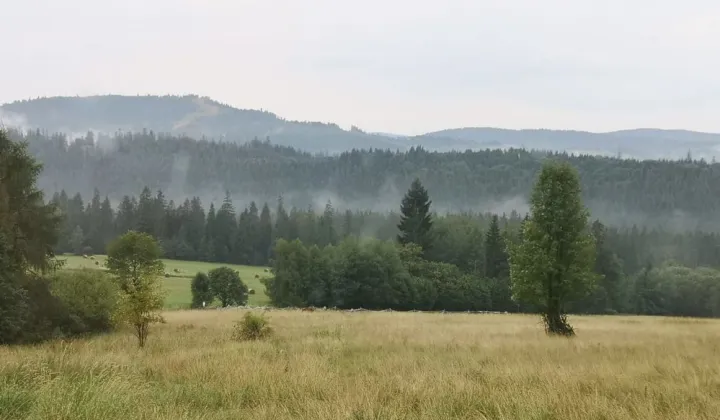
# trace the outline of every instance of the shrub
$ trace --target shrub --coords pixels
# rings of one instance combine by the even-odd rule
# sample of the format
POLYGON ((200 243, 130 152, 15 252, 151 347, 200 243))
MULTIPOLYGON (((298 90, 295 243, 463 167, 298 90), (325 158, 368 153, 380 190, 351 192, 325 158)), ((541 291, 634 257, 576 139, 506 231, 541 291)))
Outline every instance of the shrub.
POLYGON ((257 314, 248 312, 244 315, 242 320, 236 321, 233 334, 233 338, 240 341, 253 340, 258 340, 267 338, 273 334, 273 330, 269 324, 269 320, 262 314, 257 314))
POLYGON ((80 270, 68 270, 58 271, 51 276, 49 280, 51 292, 65 308, 73 322, 70 327, 73 331, 67 331, 74 334, 109 331, 112 326, 112 316, 116 308, 118 288, 111 276, 102 271, 87 269, 80 270))

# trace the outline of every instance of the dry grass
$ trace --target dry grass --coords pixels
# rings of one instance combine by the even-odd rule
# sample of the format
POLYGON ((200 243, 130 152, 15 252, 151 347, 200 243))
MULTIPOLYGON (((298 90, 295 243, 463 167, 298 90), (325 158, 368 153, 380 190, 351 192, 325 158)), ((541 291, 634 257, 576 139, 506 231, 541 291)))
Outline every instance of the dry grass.
POLYGON ((237 342, 231 339, 233 323, 244 315, 239 310, 179 311, 166 313, 168 323, 153 328, 146 350, 137 350, 130 334, 121 333, 68 343, 51 343, 36 347, 0 348, 0 418, 55 419, 402 419, 717 419, 720 414, 720 321, 645 317, 572 317, 579 336, 571 340, 545 337, 536 317, 513 315, 452 315, 404 313, 351 313, 279 311, 268 314, 276 335, 267 341, 237 342))

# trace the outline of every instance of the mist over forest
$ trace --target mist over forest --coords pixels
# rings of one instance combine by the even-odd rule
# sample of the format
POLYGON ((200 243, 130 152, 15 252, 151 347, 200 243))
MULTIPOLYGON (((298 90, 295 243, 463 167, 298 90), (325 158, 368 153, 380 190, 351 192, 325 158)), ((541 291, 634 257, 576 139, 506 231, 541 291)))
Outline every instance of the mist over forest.
POLYGON ((276 202, 281 195, 287 206, 321 211, 329 201, 338 210, 397 211, 397 200, 417 176, 432 194, 434 212, 526 213, 529 190, 544 160, 549 158, 569 160, 580 172, 585 200, 594 217, 614 226, 659 226, 675 230, 718 230, 720 209, 720 168, 710 156, 720 142, 720 135, 683 131, 637 130, 601 134, 548 130, 452 129, 414 137, 368 134, 355 127, 347 131, 333 124, 286 121, 267 111, 241 110, 198 96, 133 97, 100 96, 96 97, 44 98, 2 105, 0 111, 12 139, 28 141, 32 153, 45 165, 38 184, 48 196, 60 191, 91 197, 96 189, 116 206, 125 195, 137 195, 146 186, 177 202, 196 195, 206 203, 220 203, 228 191, 239 209, 253 202, 276 202), (667 159, 657 160, 631 159, 629 155, 653 156, 659 153, 667 159))

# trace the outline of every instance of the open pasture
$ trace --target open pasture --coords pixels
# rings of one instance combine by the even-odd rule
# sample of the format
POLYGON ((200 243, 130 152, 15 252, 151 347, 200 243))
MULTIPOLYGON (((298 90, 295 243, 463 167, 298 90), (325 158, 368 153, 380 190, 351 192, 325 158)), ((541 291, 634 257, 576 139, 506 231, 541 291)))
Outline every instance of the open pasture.
POLYGON ((134 337, 127 331, 78 341, 49 343, 32 347, 0 347, 0 417, 8 419, 338 419, 471 419, 600 420, 713 419, 720 413, 720 320, 638 317, 570 317, 579 335, 574 339, 546 337, 536 316, 402 313, 395 312, 267 311, 275 335, 266 341, 238 342, 231 340, 232 324, 243 316, 241 309, 199 311, 172 311, 165 314, 167 324, 152 327, 147 349, 138 350, 134 337))
MULTIPOLYGON (((165 277, 163 286, 167 294, 165 306, 169 309, 190 308, 191 299, 190 282, 197 272, 206 272, 221 266, 227 266, 239 272, 242 280, 249 288, 254 289, 256 293, 249 296, 248 305, 255 306, 263 306, 268 304, 269 300, 264 292, 265 288, 260 279, 271 275, 265 271, 267 267, 260 267, 215 263, 164 259, 165 273, 170 277, 165 277)), ((62 255, 57 258, 66 261, 64 268, 71 269, 89 268, 94 269, 104 269, 105 255, 94 255, 88 257, 69 255, 62 255)))

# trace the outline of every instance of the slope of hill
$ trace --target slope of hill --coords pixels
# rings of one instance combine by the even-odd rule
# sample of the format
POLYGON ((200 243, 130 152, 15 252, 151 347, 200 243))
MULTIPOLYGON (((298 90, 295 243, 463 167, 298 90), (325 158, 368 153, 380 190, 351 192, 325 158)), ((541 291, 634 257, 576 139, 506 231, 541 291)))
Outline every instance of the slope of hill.
POLYGON ((108 95, 87 97, 55 97, 13 102, 0 107, 4 115, 13 116, 12 121, 23 121, 25 128, 32 129, 38 128, 53 132, 82 135, 89 130, 107 133, 140 131, 144 129, 187 136, 243 143, 256 138, 263 139, 270 137, 275 144, 293 146, 315 152, 340 152, 355 147, 404 149, 407 143, 390 137, 367 134, 357 130, 344 130, 335 124, 289 121, 267 111, 237 109, 210 99, 193 95, 183 96, 128 96, 108 95))
POLYGON ((331 123, 288 121, 270 112, 235 108, 208 98, 193 95, 181 96, 130 96, 107 95, 87 97, 52 97, 13 102, 0 106, 0 117, 6 125, 65 133, 75 137, 83 135, 89 130, 108 133, 149 130, 166 133, 240 143, 244 143, 255 138, 264 139, 269 137, 274 144, 289 146, 311 152, 334 153, 360 148, 376 148, 407 151, 412 145, 440 151, 493 148, 522 147, 532 149, 557 150, 604 155, 655 159, 685 157, 689 151, 696 158, 710 159, 720 152, 720 135, 679 130, 640 129, 601 133, 554 130, 516 130, 476 127, 443 130, 418 136, 378 133, 366 133, 358 129, 345 130, 331 123))

